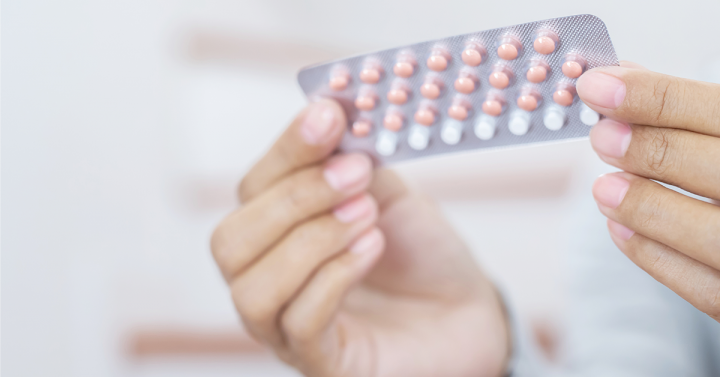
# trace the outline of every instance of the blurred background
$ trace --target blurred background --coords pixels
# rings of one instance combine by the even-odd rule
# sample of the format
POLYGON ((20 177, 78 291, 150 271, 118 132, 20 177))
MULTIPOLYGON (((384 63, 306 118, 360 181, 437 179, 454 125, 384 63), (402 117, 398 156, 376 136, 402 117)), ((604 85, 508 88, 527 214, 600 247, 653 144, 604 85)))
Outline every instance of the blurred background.
MULTIPOLYGON (((620 59, 636 61, 655 71, 720 83, 720 45, 716 44, 720 2, 713 0, 670 2, 617 0, 595 1, 483 1, 179 0, 69 1, 5 0, 2 9, 2 373, 13 376, 298 376, 244 336, 225 286, 210 256, 208 241, 213 227, 237 205, 233 189, 243 174, 306 102, 294 78, 303 65, 429 39, 566 15, 592 12, 606 22, 620 59)), ((588 197, 593 176, 605 170, 593 154, 587 140, 519 149, 448 156, 402 164, 396 168, 407 180, 436 199, 476 253, 478 260, 513 299, 523 317, 549 342, 562 334, 564 252, 569 252, 565 232, 574 199, 588 197)))

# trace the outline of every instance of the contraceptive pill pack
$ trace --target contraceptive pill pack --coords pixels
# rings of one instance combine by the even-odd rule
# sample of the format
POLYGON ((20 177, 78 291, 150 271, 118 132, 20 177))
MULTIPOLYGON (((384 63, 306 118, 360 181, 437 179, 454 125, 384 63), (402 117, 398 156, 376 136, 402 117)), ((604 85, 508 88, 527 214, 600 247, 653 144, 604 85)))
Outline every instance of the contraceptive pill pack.
POLYGON ((575 90, 575 81, 586 70, 601 66, 618 65, 618 60, 604 23, 593 15, 577 15, 522 24, 440 39, 348 58, 305 68, 298 73, 299 84, 310 100, 323 97, 333 98, 343 106, 348 116, 348 128, 340 146, 342 151, 363 151, 374 157, 380 164, 443 153, 586 137, 600 116, 580 101, 575 90))

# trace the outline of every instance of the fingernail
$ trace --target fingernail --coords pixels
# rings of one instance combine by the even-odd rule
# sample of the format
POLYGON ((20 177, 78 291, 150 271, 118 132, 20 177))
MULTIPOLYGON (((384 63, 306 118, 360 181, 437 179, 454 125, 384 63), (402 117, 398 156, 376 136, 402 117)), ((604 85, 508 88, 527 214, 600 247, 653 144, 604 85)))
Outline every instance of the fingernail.
POLYGON ((606 73, 590 71, 580 77, 577 82, 576 87, 578 93, 581 99, 586 103, 610 109, 615 109, 621 105, 626 95, 626 87, 623 81, 606 73))
POLYGON ((333 212, 334 216, 342 223, 349 223, 360 219, 368 215, 372 212, 373 202, 369 195, 363 195, 344 203, 336 208, 333 212))
POLYGON ((620 205, 630 186, 630 182, 617 174, 606 174, 599 177, 595 182, 592 190, 595 200, 602 205, 614 209, 620 205))
POLYGON ((608 219, 608 223, 607 221, 609 231, 615 236, 625 241, 629 240, 633 236, 635 232, 632 230, 612 220, 608 219))
POLYGON ((376 227, 374 229, 360 237, 349 247, 349 251, 354 254, 361 254, 373 251, 381 247, 383 241, 381 232, 376 227))
POLYGON ((608 119, 604 119, 596 124, 591 131, 590 136, 591 143, 596 152, 606 157, 619 158, 623 157, 627 151, 631 140, 632 130, 628 125, 608 119))
POLYGON ((331 158, 328 162, 323 173, 326 180, 331 187, 338 191, 343 191, 352 188, 368 179, 372 168, 368 158, 359 154, 348 154, 331 158))
POLYGON ((335 115, 334 110, 321 104, 314 104, 308 112, 301 125, 301 135, 306 142, 311 145, 315 145, 320 144, 328 139, 332 132, 333 126, 335 122, 335 115))

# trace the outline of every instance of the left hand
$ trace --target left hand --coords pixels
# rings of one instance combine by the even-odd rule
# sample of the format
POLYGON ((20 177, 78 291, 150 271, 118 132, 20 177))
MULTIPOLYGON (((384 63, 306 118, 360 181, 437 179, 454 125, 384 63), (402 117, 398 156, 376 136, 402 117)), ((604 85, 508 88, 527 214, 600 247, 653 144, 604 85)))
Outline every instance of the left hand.
POLYGON ((651 180, 661 181, 709 199, 720 200, 720 85, 678 78, 649 71, 633 63, 622 62, 620 67, 603 67, 588 71, 577 82, 578 95, 587 105, 609 118, 600 121, 591 131, 590 138, 593 147, 602 160, 625 171, 601 176, 594 184, 593 194, 600 210, 608 219, 608 227, 613 241, 634 263, 703 312, 720 322, 720 207, 680 194, 651 180))

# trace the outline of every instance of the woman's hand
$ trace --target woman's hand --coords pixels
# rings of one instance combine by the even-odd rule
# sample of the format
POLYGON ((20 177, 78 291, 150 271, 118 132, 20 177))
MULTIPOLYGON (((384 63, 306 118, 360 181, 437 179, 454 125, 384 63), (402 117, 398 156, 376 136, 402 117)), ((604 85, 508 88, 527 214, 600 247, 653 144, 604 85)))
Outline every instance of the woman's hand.
POLYGON ((593 147, 602 160, 625 171, 601 176, 594 184, 593 193, 601 212, 608 217, 608 228, 615 243, 631 260, 655 278, 714 319, 720 322, 720 207, 681 194, 652 181, 664 182, 709 199, 720 200, 720 85, 678 78, 652 72, 632 63, 623 63, 621 67, 596 68, 586 73, 577 82, 578 94, 587 105, 610 118, 600 121, 591 132, 590 138, 593 147))
POLYGON ((279 357, 309 376, 499 376, 504 370, 509 349, 508 328, 501 303, 492 285, 477 267, 465 245, 455 234, 432 203, 408 191, 397 177, 388 170, 373 171, 370 159, 362 154, 332 155, 344 132, 346 120, 342 110, 334 101, 322 101, 311 105, 298 116, 270 150, 249 172, 240 185, 241 207, 222 221, 212 236, 213 254, 230 286, 234 303, 248 331, 258 340, 272 347, 279 357))

